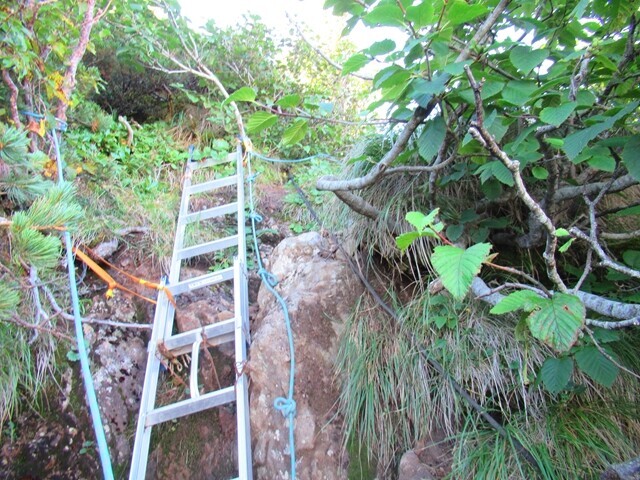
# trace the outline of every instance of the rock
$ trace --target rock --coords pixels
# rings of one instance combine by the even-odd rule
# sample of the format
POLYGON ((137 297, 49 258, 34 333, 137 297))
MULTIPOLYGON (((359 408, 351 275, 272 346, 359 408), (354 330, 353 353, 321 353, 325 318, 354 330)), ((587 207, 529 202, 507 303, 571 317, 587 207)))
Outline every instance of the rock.
POLYGON ((139 408, 146 363, 147 355, 145 342, 139 336, 124 338, 103 338, 93 352, 98 356, 98 367, 93 376, 96 392, 99 402, 112 457, 115 463, 124 464, 129 460, 133 446, 130 433, 131 427, 135 425, 139 408))
MULTIPOLYGON (((342 447, 341 422, 333 410, 340 394, 334 380, 334 361, 343 324, 362 291, 359 281, 346 262, 325 254, 332 251, 329 242, 317 233, 313 232, 283 240, 275 249, 269 263, 269 268, 279 281, 276 289, 284 298, 289 310, 294 336, 296 370, 294 399, 297 403, 295 426, 296 467, 298 480, 329 480, 346 478, 348 456, 342 447)), ((278 303, 263 285, 258 296, 260 311, 254 324, 249 363, 251 375, 251 422, 254 464, 257 479, 290 479, 290 462, 287 420, 272 406, 276 397, 286 397, 289 379, 290 357, 283 315, 278 303)))
POLYGON ((421 462, 418 456, 414 450, 409 450, 402 456, 399 467, 398 476, 398 480, 432 480, 435 478, 431 474, 428 466, 421 462))

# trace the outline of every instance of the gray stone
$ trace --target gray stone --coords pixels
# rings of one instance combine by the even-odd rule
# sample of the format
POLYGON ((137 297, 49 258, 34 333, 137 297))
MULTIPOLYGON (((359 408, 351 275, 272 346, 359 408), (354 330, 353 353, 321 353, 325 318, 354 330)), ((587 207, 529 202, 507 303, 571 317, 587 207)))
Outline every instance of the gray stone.
MULTIPOLYGON (((346 478, 348 459, 342 445, 341 420, 334 415, 339 393, 334 377, 334 362, 337 352, 337 343, 345 321, 362 290, 359 282, 344 260, 333 258, 331 244, 317 233, 312 232, 283 240, 275 249, 267 266, 279 281, 276 289, 283 297, 289 309, 294 336, 296 367, 295 400, 297 404, 297 415, 295 421, 296 462, 297 478, 301 480, 336 480, 346 478)), ((272 406, 276 397, 286 397, 289 379, 290 357, 282 310, 263 284, 258 295, 260 310, 254 326, 249 362, 251 375, 251 422, 255 471, 258 479, 290 479, 290 462, 287 419, 272 406)))
POLYGON ((421 462, 414 450, 409 450, 402 456, 399 467, 398 476, 398 480, 434 480, 434 479, 427 465, 421 462))

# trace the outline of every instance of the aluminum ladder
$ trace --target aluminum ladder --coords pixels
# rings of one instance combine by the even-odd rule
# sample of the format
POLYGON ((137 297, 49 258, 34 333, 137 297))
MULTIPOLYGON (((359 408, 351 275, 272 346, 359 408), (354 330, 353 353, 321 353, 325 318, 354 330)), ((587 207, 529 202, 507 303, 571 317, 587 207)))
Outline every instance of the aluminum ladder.
POLYGON ((250 341, 248 311, 248 286, 246 268, 246 246, 244 196, 244 181, 242 151, 239 145, 236 153, 228 155, 237 162, 236 174, 203 182, 198 184, 192 184, 192 178, 195 171, 219 165, 220 161, 187 162, 184 175, 182 196, 167 287, 173 297, 177 299, 181 294, 225 282, 233 282, 234 318, 182 333, 173 334, 175 310, 174 303, 164 291, 159 292, 151 338, 148 348, 148 358, 135 438, 129 480, 145 479, 152 429, 155 425, 236 401, 238 462, 238 480, 252 480, 252 466, 247 375, 243 372, 247 356, 247 346, 250 341), (202 345, 204 335, 210 347, 228 342, 235 342, 236 381, 235 385, 202 394, 198 390, 198 358, 200 348, 208 348, 202 345), (162 363, 166 364, 167 351, 170 358, 191 353, 189 390, 191 397, 172 404, 156 407, 156 398, 162 363), (214 218, 234 213, 237 215, 237 234, 193 246, 184 247, 187 224, 214 218), (233 267, 222 269, 182 281, 180 275, 182 262, 191 258, 238 246, 233 267), (190 213, 190 200, 193 194, 211 192, 234 185, 237 189, 236 201, 223 205, 190 213))

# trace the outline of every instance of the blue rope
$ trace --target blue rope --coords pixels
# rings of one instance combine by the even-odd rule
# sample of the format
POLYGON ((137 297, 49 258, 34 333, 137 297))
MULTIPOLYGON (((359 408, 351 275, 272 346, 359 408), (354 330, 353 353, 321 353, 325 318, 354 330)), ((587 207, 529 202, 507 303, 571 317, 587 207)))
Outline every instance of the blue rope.
MULTIPOLYGON (((72 302, 76 337, 83 378, 99 452, 105 480, 113 480, 114 476, 104 430, 91 374, 88 356, 84 339, 77 287, 76 282, 74 260, 72 252, 72 243, 69 231, 65 229, 64 238, 66 251, 70 291, 72 302)), ((58 183, 63 185, 63 162, 56 130, 52 128, 51 133, 55 150, 58 174, 58 183)))
MULTIPOLYGON (((268 290, 276 299, 282 308, 288 338, 288 342, 290 353, 290 368, 289 385, 287 397, 279 397, 274 400, 274 408, 281 412, 283 416, 289 420, 289 445, 291 464, 291 476, 292 480, 296 480, 296 463, 294 429, 294 421, 296 414, 296 403, 294 399, 295 369, 295 352, 290 318, 287 306, 283 298, 274 288, 278 282, 277 278, 271 273, 265 269, 259 251, 256 230, 256 226, 263 218, 255 211, 255 207, 253 195, 253 186, 256 176, 252 174, 251 167, 251 155, 247 155, 248 187, 251 225, 254 248, 258 269, 258 274, 268 290)), ((255 155, 254 151, 250 154, 255 155)))

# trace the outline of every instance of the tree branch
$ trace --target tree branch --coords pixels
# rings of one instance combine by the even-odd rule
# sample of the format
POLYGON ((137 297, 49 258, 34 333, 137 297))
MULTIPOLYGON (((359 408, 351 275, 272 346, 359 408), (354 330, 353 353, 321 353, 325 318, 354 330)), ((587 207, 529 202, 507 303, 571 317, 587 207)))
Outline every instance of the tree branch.
POLYGON ((2 69, 2 78, 10 93, 9 98, 9 105, 10 115, 13 122, 17 128, 22 128, 22 124, 19 119, 18 104, 19 91, 17 87, 13 81, 7 69, 2 69))
MULTIPOLYGON (((590 196, 598 193, 603 188, 609 184, 609 181, 602 182, 590 183, 579 186, 568 186, 560 188, 557 190, 552 199, 554 203, 557 203, 584 195, 590 196)), ((615 193, 626 189, 639 183, 631 175, 627 174, 615 180, 610 186, 607 193, 615 193)))
POLYGON ((63 97, 58 101, 57 118, 62 121, 66 121, 66 114, 72 93, 76 85, 76 75, 79 64, 85 52, 90 39, 91 30, 96 20, 94 16, 96 0, 87 0, 86 9, 81 27, 78 41, 72 52, 71 56, 68 61, 68 65, 64 75, 61 90, 63 97))

